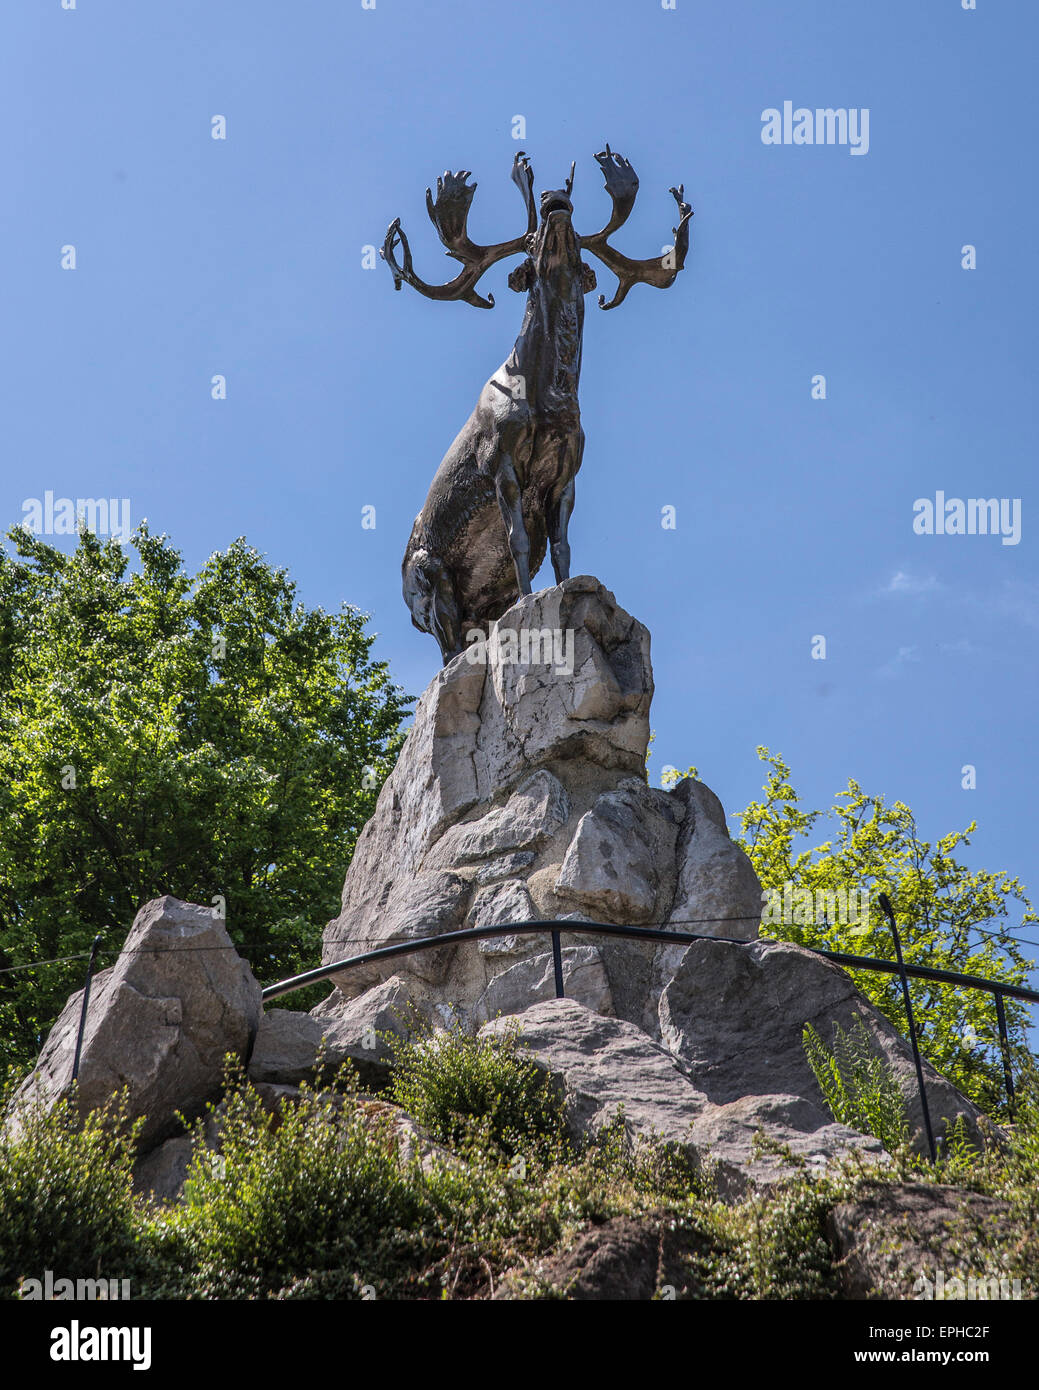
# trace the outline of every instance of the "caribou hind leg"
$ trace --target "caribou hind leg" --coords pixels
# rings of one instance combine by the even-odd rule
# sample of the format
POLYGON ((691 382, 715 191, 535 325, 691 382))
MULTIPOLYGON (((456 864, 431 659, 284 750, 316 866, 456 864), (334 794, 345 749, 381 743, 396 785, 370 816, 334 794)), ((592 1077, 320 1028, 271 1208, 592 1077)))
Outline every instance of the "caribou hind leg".
POLYGON ((454 592, 445 585, 434 593, 431 609, 432 631, 440 647, 443 665, 447 665, 452 658, 464 650, 461 629, 459 606, 454 592))
POLYGON ((417 539, 418 521, 405 557, 403 568, 403 595, 411 612, 413 625, 420 630, 431 633, 438 641, 444 666, 464 649, 461 625, 461 608, 454 580, 446 565, 417 539))

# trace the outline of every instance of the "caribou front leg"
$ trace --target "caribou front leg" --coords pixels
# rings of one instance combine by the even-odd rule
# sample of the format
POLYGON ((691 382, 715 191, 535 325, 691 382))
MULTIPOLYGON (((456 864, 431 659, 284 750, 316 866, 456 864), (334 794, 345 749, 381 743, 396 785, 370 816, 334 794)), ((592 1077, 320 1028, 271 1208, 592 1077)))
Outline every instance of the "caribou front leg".
POLYGON ((547 519, 547 526, 551 549, 551 556, 556 582, 560 583, 570 577, 570 549, 568 541, 568 525, 575 501, 575 479, 571 477, 550 500, 547 519))
POLYGON ((504 453, 500 459, 496 480, 497 496, 506 530, 510 554, 514 564, 520 596, 531 594, 529 567, 529 543, 522 511, 522 494, 511 456, 504 453))
POLYGON ((570 577, 570 549, 568 539, 568 526, 575 502, 575 480, 582 463, 585 438, 583 430, 578 426, 576 433, 569 436, 560 465, 562 481, 549 497, 546 509, 546 523, 554 572, 557 584, 570 577))

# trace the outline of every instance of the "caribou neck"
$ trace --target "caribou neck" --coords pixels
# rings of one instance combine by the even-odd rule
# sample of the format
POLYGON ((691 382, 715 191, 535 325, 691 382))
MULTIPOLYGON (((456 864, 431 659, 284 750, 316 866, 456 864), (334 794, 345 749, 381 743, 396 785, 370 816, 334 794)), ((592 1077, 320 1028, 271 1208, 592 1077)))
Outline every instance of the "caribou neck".
POLYGON ((540 279, 529 291, 523 323, 510 360, 510 368, 524 378, 528 403, 534 408, 554 413, 577 411, 584 314, 583 289, 578 278, 577 284, 562 292, 540 279))

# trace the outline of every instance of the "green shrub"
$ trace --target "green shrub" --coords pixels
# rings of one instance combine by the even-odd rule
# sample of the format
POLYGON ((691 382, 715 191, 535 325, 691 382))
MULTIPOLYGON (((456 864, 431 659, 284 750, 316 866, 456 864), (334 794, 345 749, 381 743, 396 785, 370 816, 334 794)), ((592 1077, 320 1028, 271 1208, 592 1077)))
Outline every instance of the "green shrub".
MULTIPOLYGON (((10 1299, 22 1277, 130 1278, 135 1298, 466 1299, 486 1297, 503 1286, 512 1297, 561 1297, 560 1259, 591 1228, 617 1217, 649 1222, 660 1235, 664 1282, 695 1298, 817 1300, 843 1296, 826 1220, 834 1206, 904 1182, 950 1185, 995 1197, 1005 1204, 991 1221, 964 1222, 948 1252, 956 1267, 1020 1279, 1026 1298, 1039 1289, 1039 1075, 1030 1059, 1019 1058, 1017 1122, 1005 1135, 993 1131, 982 1152, 953 1131, 936 1166, 903 1147, 889 1163, 854 1154, 819 1177, 792 1154, 791 1178, 734 1203, 717 1200, 707 1179, 664 1145, 631 1145, 621 1115, 586 1145, 563 1143, 561 1106, 511 1034, 501 1043, 478 1043, 455 1036, 400 1051, 393 1078, 409 1108, 450 1151, 409 1157, 401 1152, 402 1117, 385 1103, 350 1092, 305 1088, 272 1116, 256 1091, 232 1074, 224 1101, 195 1125, 196 1147, 183 1202, 177 1209, 158 1209, 131 1195, 132 1131, 119 1110, 80 1121, 67 1101, 50 1112, 26 1112, 19 1135, 0 1135, 0 1293, 10 1299)), ((816 1058, 836 1103, 883 1131, 898 1114, 885 1074, 854 1066, 867 1040, 852 1033, 816 1058)), ((761 1137, 766 1152, 783 1148, 761 1137)))
POLYGON ((840 1292, 833 1254, 826 1228, 826 1217, 838 1198, 833 1184, 804 1177, 762 1194, 753 1194, 737 1208, 716 1213, 716 1240, 725 1253, 712 1275, 713 1297, 793 1301, 834 1299, 840 1292))
POLYGON ((548 1078, 529 1055, 520 1050, 515 1028, 497 1039, 469 1038, 460 1030, 407 1041, 393 1039, 394 1056, 390 1096, 438 1142, 455 1147, 476 1141, 477 1147, 490 1143, 508 1157, 521 1156, 529 1162, 567 1148, 566 1127, 561 1099, 548 1078))
POLYGON ((211 1297, 265 1297, 303 1279, 334 1276, 335 1298, 368 1286, 380 1294, 404 1281, 407 1270, 420 1264, 419 1244, 425 1207, 419 1168, 399 1156, 397 1139, 385 1118, 370 1113, 358 1098, 303 1088, 298 1101, 283 1108, 275 1123, 255 1091, 243 1086, 229 1092, 219 1111, 219 1154, 197 1143, 182 1204, 172 1219, 193 1269, 196 1289, 211 1297))
POLYGON ((876 1053, 862 1019, 858 1017, 851 1031, 847 1032, 838 1024, 834 1024, 835 1038, 833 1050, 827 1049, 814 1028, 806 1023, 803 1033, 804 1046, 811 1067, 835 1120, 859 1131, 874 1135, 892 1154, 909 1143, 910 1133, 905 1100, 898 1081, 886 1059, 876 1053))
POLYGON ((71 1099, 61 1097, 49 1112, 39 1105, 21 1107, 17 1126, 0 1131, 0 1298, 14 1298, 22 1278, 42 1279, 47 1269, 58 1279, 131 1279, 137 1274, 141 1223, 132 1196, 133 1142, 140 1123, 127 1125, 124 1098, 117 1098, 110 1107, 81 1120, 71 1099))

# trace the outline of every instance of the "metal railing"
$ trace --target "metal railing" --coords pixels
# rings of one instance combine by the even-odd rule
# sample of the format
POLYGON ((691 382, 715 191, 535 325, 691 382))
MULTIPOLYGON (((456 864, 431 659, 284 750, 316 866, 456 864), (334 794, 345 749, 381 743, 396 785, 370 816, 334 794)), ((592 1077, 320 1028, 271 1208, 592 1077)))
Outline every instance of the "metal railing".
MULTIPOLYGON (((550 919, 467 928, 381 947, 324 965, 265 987, 261 993, 264 1003, 360 966, 474 940, 504 936, 550 934, 556 998, 565 998, 561 936, 587 934, 675 944, 693 944, 700 941, 720 941, 744 947, 774 938, 761 937, 752 942, 656 927, 639 927, 590 922, 550 919)), ((1009 1112, 1012 1118, 1015 1098, 1011 1053, 1004 1001, 1008 998, 1039 1003, 1039 991, 961 973, 905 963, 892 914, 885 911, 896 938, 898 959, 894 961, 808 947, 803 948, 845 967, 898 975, 902 980, 904 996, 908 1000, 908 978, 924 979, 990 992, 994 997, 1009 1112)), ((908 1014, 922 1107, 932 1160, 935 1150, 911 1005, 908 1014)))

